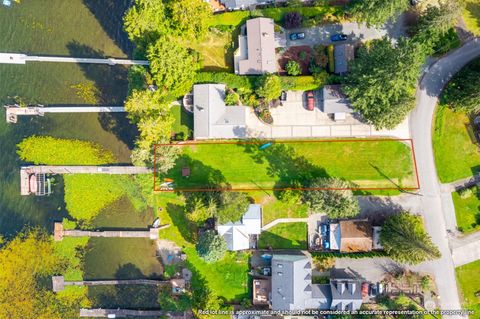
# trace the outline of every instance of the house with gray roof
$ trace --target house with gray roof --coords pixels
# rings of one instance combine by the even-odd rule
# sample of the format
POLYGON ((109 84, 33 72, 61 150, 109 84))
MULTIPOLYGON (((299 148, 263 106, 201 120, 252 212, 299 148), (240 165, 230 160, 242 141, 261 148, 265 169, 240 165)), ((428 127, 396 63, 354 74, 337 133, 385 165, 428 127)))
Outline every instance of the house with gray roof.
POLYGON ((261 0, 221 0, 221 3, 224 5, 226 9, 230 11, 235 10, 242 10, 247 9, 252 7, 254 8, 258 5, 263 5, 273 1, 261 0))
POLYGON ((239 35, 239 45, 234 56, 234 65, 236 74, 245 75, 251 75, 277 72, 277 65, 275 53, 275 42, 274 23, 273 19, 260 17, 262 18, 249 19, 246 23, 243 34, 239 35))
POLYGON ((341 85, 325 85, 321 91, 320 104, 320 108, 322 112, 333 115, 335 120, 341 120, 345 119, 346 114, 354 113, 354 110, 352 108, 348 99, 341 89, 341 85))
POLYGON ((229 222, 229 223, 217 226, 217 233, 224 238, 227 244, 227 249, 233 251, 244 250, 252 248, 256 248, 256 242, 255 238, 261 233, 262 221, 262 212, 261 205, 255 204, 250 204, 246 213, 242 217, 241 221, 237 222, 229 222))
POLYGON ((349 71, 348 70, 348 64, 354 57, 354 49, 353 45, 345 43, 344 44, 340 44, 335 46, 334 51, 334 64, 335 62, 334 73, 337 74, 344 74, 349 71))
POLYGON ((358 310, 362 304, 361 286, 361 282, 353 278, 332 278, 329 284, 312 284, 312 268, 311 259, 304 254, 294 255, 274 254, 271 263, 271 308, 275 311, 286 311, 314 309, 351 310, 358 310))
POLYGON ((193 87, 194 138, 195 139, 246 138, 246 116, 247 108, 244 106, 226 106, 224 101, 225 97, 225 84, 198 84, 193 87))

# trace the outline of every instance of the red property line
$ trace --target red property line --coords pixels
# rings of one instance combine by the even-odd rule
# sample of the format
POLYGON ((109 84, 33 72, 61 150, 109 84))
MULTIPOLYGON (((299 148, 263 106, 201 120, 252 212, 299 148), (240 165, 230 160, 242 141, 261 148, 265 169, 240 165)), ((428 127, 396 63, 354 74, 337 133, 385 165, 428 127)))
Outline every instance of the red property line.
POLYGON ((420 189, 420 183, 414 147, 413 140, 410 138, 377 138, 373 139, 332 139, 310 140, 306 139, 302 140, 256 140, 234 141, 215 141, 217 142, 203 141, 179 142, 167 144, 154 144, 154 191, 159 192, 174 192, 178 191, 185 192, 202 192, 225 191, 274 191, 297 190, 301 191, 322 190, 358 190, 363 191, 394 190, 415 191, 420 189), (311 188, 307 187, 293 188, 289 187, 281 188, 176 188, 171 190, 165 189, 157 189, 156 187, 158 174, 156 165, 157 146, 187 146, 216 144, 233 145, 257 145, 270 142, 286 144, 297 143, 305 143, 348 142, 366 142, 364 141, 373 142, 398 141, 403 142, 409 142, 411 147, 416 181, 416 187, 405 187, 401 188, 397 187, 369 187, 331 188, 311 188))

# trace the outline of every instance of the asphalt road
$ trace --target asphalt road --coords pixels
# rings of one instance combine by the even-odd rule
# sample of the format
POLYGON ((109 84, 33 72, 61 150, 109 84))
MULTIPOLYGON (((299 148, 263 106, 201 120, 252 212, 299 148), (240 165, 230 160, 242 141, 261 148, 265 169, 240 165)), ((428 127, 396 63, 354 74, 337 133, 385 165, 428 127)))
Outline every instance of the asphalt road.
MULTIPOLYGON (((434 160, 432 141, 432 121, 439 94, 452 76, 471 60, 480 55, 480 39, 476 38, 470 41, 460 48, 439 60, 427 69, 417 91, 417 105, 410 118, 410 127, 419 172, 422 214, 425 220, 426 228, 435 244, 439 247, 442 254, 440 259, 423 264, 421 268, 431 271, 435 276, 440 298, 440 306, 442 310, 450 310, 461 309, 461 304, 458 293, 458 289, 456 281, 454 264, 449 246, 446 221, 451 220, 455 213, 451 201, 451 196, 442 195, 434 160)), ((451 318, 460 316, 447 316, 451 318)))

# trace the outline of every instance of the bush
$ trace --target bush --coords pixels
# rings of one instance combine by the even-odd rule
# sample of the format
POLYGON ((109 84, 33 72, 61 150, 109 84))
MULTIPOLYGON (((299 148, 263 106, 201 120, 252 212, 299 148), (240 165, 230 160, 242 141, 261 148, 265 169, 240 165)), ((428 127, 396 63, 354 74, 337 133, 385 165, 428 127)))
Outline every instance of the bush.
POLYGON ((231 90, 229 90, 224 100, 226 105, 238 105, 239 99, 239 95, 233 91, 231 90))
MULTIPOLYGON (((288 76, 280 77, 283 90, 304 91, 309 90, 315 90, 327 83, 316 79, 312 76, 294 76, 296 77, 288 76)), ((328 74, 325 72, 321 72, 326 75, 328 81, 328 74)))
POLYGON ((18 148, 17 152, 20 158, 25 161, 32 162, 35 164, 60 165, 98 165, 116 163, 113 153, 104 149, 98 144, 90 142, 72 139, 63 139, 46 136, 32 136, 25 139, 17 145, 18 148))
POLYGON ((450 30, 440 37, 440 39, 434 44, 434 48, 435 55, 441 55, 445 54, 454 49, 460 47, 461 43, 461 41, 455 29, 451 28, 450 30))
POLYGON ((333 45, 329 45, 327 48, 328 58, 328 63, 329 71, 330 73, 334 73, 335 69, 334 52, 334 47, 333 45))
POLYGON ((229 88, 236 89, 241 89, 245 92, 253 92, 258 76, 242 76, 230 73, 224 72, 198 72, 196 75, 195 83, 199 84, 204 83, 221 83, 226 84, 229 88))
POLYGON ((335 257, 329 256, 324 256, 318 255, 316 256, 312 256, 313 265, 317 271, 323 272, 327 271, 331 269, 335 266, 335 257))
POLYGON ((293 28, 297 28, 301 26, 302 24, 302 15, 297 11, 293 11, 285 14, 284 20, 284 24, 285 28, 289 29, 293 28))
POLYGON ((225 240, 214 231, 213 230, 209 230, 204 232, 200 235, 198 243, 196 244, 196 248, 197 252, 202 259, 208 263, 215 262, 223 258, 227 250, 227 246, 225 240))
POLYGON ((280 96, 282 89, 281 81, 279 76, 272 74, 265 74, 258 78, 257 87, 255 91, 258 96, 264 98, 268 102, 278 98, 280 96))
POLYGON ((470 198, 473 194, 473 189, 471 188, 465 188, 463 189, 462 189, 458 192, 460 197, 460 198, 465 199, 470 198))
POLYGON ((295 76, 301 74, 301 68, 299 63, 293 60, 289 60, 286 64, 285 67, 285 69, 288 75, 295 76))

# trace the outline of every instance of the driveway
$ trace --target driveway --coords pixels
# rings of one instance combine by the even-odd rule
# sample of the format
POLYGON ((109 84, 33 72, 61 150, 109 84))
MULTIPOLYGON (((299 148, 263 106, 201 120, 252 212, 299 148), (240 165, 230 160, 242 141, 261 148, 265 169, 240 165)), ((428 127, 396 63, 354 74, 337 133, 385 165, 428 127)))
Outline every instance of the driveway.
POLYGON ((314 110, 310 111, 306 109, 306 103, 305 92, 301 91, 287 91, 287 99, 282 106, 271 109, 271 113, 274 121, 273 125, 268 125, 259 121, 257 117, 251 109, 247 112, 246 122, 247 126, 247 133, 250 137, 267 138, 299 138, 332 137, 359 137, 382 136, 388 136, 400 138, 409 138, 409 134, 408 119, 396 128, 392 130, 381 130, 377 131, 373 126, 363 123, 356 115, 347 114, 345 120, 341 121, 335 121, 327 114, 322 112, 319 107, 320 103, 319 92, 315 90, 316 102, 316 106, 314 110))
MULTIPOLYGON (((440 297, 442 310, 459 310, 461 306, 455 274, 455 268, 449 246, 447 232, 448 227, 447 221, 455 217, 451 196, 442 196, 441 189, 436 170, 434 159, 432 143, 432 121, 438 98, 444 86, 456 72, 460 70, 463 66, 476 57, 480 56, 480 39, 476 38, 450 54, 442 58, 426 70, 417 90, 417 104, 410 118, 410 127, 415 149, 420 182, 421 208, 427 230, 443 255, 440 259, 422 264, 422 268, 428 269, 435 277, 440 297)), ((461 316, 447 316, 452 317, 461 318, 461 316)))

